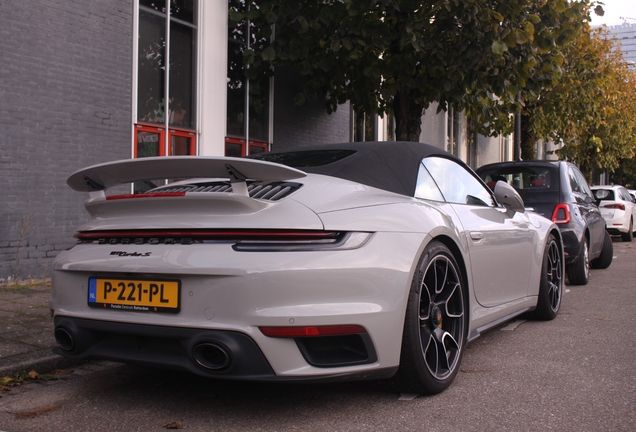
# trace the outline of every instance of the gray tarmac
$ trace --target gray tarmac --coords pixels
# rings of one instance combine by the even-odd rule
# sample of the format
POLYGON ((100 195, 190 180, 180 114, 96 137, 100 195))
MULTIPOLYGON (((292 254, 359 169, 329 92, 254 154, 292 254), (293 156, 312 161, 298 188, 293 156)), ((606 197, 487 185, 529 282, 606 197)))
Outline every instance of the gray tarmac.
MULTIPOLYGON (((12 432, 86 430, 88 420, 92 431, 166 430, 168 424, 179 422, 184 430, 203 431, 405 431, 567 431, 636 431, 636 241, 627 243, 614 240, 614 261, 608 270, 592 270, 590 283, 585 286, 566 286, 561 312, 552 322, 525 321, 522 317, 486 333, 468 346, 458 376, 449 389, 435 397, 389 393, 371 381, 317 384, 262 383, 213 380, 185 373, 110 362, 89 362, 57 372, 58 380, 25 380, 24 384, 0 394, 0 430, 12 432)), ((62 366, 54 360, 51 364, 52 321, 48 314, 48 286, 0 292, 0 305, 3 330, 0 335, 0 371, 35 370, 40 374, 62 366)))

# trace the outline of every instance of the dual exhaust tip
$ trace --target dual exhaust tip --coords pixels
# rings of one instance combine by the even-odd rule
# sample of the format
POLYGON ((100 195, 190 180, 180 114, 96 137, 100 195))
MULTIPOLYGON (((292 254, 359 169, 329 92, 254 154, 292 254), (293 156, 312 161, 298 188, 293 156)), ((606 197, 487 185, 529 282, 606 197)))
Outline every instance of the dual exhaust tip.
POLYGON ((75 350, 76 346, 76 341, 71 331, 68 330, 64 327, 57 327, 54 332, 54 336, 57 344, 59 348, 66 352, 71 352, 75 350))
MULTIPOLYGON (((192 352, 192 356, 196 362, 202 367, 210 370, 219 371, 228 368, 231 363, 231 356, 227 348, 219 344, 212 342, 202 342, 195 346, 192 352)), ((71 353, 76 350, 77 346, 76 338, 71 331, 64 327, 57 327, 54 332, 56 342, 59 348, 65 352, 71 353)))
POLYGON ((210 342, 199 343, 193 350, 192 355, 193 357, 199 365, 207 369, 214 370, 222 370, 228 367, 231 363, 231 356, 226 348, 218 344, 210 342))

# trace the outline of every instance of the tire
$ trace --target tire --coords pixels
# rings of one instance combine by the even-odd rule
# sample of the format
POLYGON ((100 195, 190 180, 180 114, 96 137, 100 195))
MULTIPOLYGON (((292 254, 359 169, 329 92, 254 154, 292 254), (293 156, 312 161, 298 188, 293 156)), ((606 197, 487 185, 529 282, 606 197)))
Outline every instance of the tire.
POLYGON ((628 231, 628 232, 621 234, 621 238, 623 242, 632 242, 633 238, 633 220, 630 220, 630 225, 628 231))
POLYGON ((611 264, 613 259, 613 243, 611 237, 607 231, 605 231, 604 236, 605 234, 603 246, 600 256, 590 262, 591 268, 598 269, 604 269, 608 268, 611 264))
POLYGON ((553 234, 550 234, 544 252, 538 298, 536 307, 534 311, 530 313, 530 318, 538 320, 553 320, 557 315, 560 308, 563 290, 564 280, 563 265, 564 265, 562 249, 553 234))
POLYGON ((589 280, 589 258, 588 247, 586 239, 584 238, 580 245, 579 256, 577 260, 566 267, 566 271, 568 278, 569 285, 586 285, 589 280))
POLYGON ((392 388, 407 392, 430 395, 440 393, 450 386, 458 372, 467 338, 468 322, 468 302, 463 274, 450 250, 441 242, 433 241, 425 249, 419 262, 410 290, 406 313, 399 370, 392 379, 392 388))

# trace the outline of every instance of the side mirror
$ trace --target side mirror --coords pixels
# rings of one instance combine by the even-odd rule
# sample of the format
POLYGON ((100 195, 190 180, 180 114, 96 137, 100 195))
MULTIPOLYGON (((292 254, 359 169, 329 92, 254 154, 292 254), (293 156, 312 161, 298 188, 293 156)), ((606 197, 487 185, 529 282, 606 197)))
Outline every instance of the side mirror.
POLYGON ((523 200, 516 190, 510 185, 502 181, 498 181, 495 186, 494 193, 497 202, 503 205, 508 211, 508 215, 512 217, 514 212, 521 213, 525 213, 525 208, 523 200))

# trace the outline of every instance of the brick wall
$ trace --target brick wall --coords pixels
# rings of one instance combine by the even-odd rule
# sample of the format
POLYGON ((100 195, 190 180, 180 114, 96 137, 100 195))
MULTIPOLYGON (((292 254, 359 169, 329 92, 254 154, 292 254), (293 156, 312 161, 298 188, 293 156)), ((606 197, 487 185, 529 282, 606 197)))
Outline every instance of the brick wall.
POLYGON ((301 91, 302 78, 299 74, 280 68, 276 70, 274 93, 274 129, 272 150, 279 150, 310 145, 349 142, 350 112, 348 103, 339 106, 335 113, 327 116, 324 100, 320 98, 300 106, 294 106, 293 96, 301 91))
POLYGON ((82 203, 88 195, 72 191, 65 182, 69 174, 82 167, 105 161, 130 157, 131 131, 132 0, 77 1, 61 0, 32 0, 28 1, 0 0, 0 282, 17 274, 20 278, 37 278, 49 275, 51 261, 60 251, 75 243, 72 237, 76 226, 87 219, 82 203))

